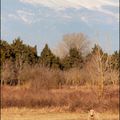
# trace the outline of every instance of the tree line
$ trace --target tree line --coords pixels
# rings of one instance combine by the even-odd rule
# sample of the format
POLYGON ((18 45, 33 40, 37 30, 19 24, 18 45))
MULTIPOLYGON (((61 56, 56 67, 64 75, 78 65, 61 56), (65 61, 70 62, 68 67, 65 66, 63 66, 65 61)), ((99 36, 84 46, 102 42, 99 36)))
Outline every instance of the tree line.
MULTIPOLYGON (((8 66, 7 65, 8 61, 10 63, 12 68, 11 68, 13 76, 12 79, 17 80, 17 75, 20 70, 22 70, 25 65, 35 66, 36 65, 49 68, 50 69, 58 69, 62 71, 65 71, 70 69, 73 68, 83 69, 85 67, 90 65, 86 65, 91 61, 93 61, 90 63, 93 63, 99 61, 99 62, 93 65, 95 66, 99 65, 98 66, 97 68, 101 67, 102 70, 102 72, 104 67, 104 71, 115 70, 117 71, 119 68, 119 51, 116 51, 112 54, 105 53, 99 45, 95 44, 94 47, 86 52, 86 48, 88 48, 89 44, 84 34, 80 33, 79 34, 75 33, 77 34, 68 34, 63 37, 63 41, 62 48, 60 48, 61 52, 63 51, 63 56, 61 57, 52 52, 47 43, 45 45, 40 55, 38 55, 37 50, 37 46, 34 46, 34 47, 23 43, 23 42, 20 38, 16 38, 12 43, 8 43, 8 42, 4 40, 0 40, 0 48, 1 52, 0 53, 1 59, 1 63, 0 65, 1 71, 7 68, 8 66)), ((91 68, 93 68, 92 65, 91 68)))

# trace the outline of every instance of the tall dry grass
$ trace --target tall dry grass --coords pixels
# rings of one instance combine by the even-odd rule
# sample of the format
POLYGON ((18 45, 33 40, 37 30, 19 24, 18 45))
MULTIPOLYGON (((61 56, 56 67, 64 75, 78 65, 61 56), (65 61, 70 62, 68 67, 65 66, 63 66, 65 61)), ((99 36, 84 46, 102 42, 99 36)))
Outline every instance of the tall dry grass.
POLYGON ((100 102, 95 92, 97 89, 97 87, 96 87, 93 92, 90 88, 85 87, 83 88, 78 88, 77 90, 68 88, 69 89, 63 88, 65 89, 61 89, 55 90, 57 89, 47 90, 36 90, 28 88, 22 87, 23 88, 18 87, 14 87, 2 86, 2 108, 11 107, 20 107, 35 108, 54 107, 64 107, 62 108, 66 107, 66 111, 78 111, 80 110, 87 111, 93 108, 99 111, 111 111, 115 112, 118 111, 119 107, 119 91, 118 87, 114 87, 114 88, 110 86, 105 88, 104 91, 104 95, 101 101, 100 102))
MULTIPOLYGON (((25 65, 18 73, 17 77, 21 86, 12 87, 4 85, 1 89, 2 93, 2 100, 1 98, 3 108, 8 107, 26 107, 30 108, 47 107, 63 107, 67 108, 66 110, 70 111, 85 110, 83 111, 88 110, 92 108, 104 111, 118 111, 119 107, 119 89, 117 84, 119 83, 115 82, 114 83, 114 84, 105 84, 105 86, 103 90, 103 95, 101 99, 99 99, 99 94, 98 96, 99 90, 99 88, 96 83, 95 85, 91 87, 91 80, 92 80, 89 75, 86 71, 85 69, 79 69, 75 68, 65 71, 61 71, 59 70, 46 68, 38 65, 34 66, 25 65)), ((108 83, 108 79, 109 80, 117 81, 115 80, 118 79, 118 77, 114 77, 114 80, 112 78, 111 74, 105 74, 108 75, 105 80, 108 83)), ((4 80, 5 76, 3 73, 2 80, 4 80)), ((6 81, 12 78, 7 77, 6 81)), ((115 73, 114 71, 114 76, 117 75, 116 71, 115 73)), ((7 72, 9 72, 6 74, 11 75, 8 70, 7 72)))

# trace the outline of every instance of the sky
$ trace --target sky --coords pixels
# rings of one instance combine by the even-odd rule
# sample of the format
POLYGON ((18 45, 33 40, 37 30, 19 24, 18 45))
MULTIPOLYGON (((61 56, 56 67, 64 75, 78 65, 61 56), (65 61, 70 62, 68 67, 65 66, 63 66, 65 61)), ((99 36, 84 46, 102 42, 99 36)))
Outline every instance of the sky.
POLYGON ((51 49, 54 49, 62 40, 63 35, 67 34, 68 33, 78 33, 82 32, 83 33, 93 42, 98 42, 104 50, 108 52, 112 52, 119 49, 119 0, 1 0, 1 39, 5 40, 11 43, 15 38, 20 37, 23 41, 24 43, 32 45, 37 45, 38 51, 39 53, 43 48, 45 44, 47 42, 51 49))

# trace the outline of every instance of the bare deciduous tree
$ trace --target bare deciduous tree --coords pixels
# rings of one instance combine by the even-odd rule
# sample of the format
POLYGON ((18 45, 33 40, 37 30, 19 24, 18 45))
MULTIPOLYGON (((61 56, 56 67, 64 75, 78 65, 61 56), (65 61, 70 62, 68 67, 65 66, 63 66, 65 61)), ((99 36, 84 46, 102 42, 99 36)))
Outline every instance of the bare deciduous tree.
POLYGON ((104 84, 106 71, 108 67, 108 57, 104 54, 99 46, 96 46, 94 53, 92 53, 90 61, 89 60, 86 66, 87 66, 87 72, 88 72, 91 79, 90 82, 91 80, 91 85, 93 89, 96 84, 98 87, 98 92, 97 94, 100 100, 101 96, 102 97, 104 89, 104 84))
POLYGON ((71 34, 67 34, 63 36, 63 40, 62 41, 59 45, 57 50, 53 51, 58 53, 55 54, 59 55, 57 54, 59 54, 60 57, 63 57, 65 56, 70 52, 68 51, 72 48, 77 48, 79 52, 83 54, 83 55, 86 54, 87 54, 89 48, 88 44, 89 46, 89 43, 87 39, 87 35, 86 37, 83 33, 73 33, 71 34))

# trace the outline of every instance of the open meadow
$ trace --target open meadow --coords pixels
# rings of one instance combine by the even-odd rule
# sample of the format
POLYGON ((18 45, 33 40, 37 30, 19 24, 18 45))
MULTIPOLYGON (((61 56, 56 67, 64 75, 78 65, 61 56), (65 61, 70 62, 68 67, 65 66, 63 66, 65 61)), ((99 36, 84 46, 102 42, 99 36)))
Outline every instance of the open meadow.
POLYGON ((0 120, 119 120, 120 102, 120 90, 119 86, 120 80, 120 59, 119 36, 119 0, 1 0, 1 27, 0 50, 0 103, 1 113, 0 120))
MULTIPOLYGON (((1 120, 87 120, 88 116, 88 113, 80 113, 76 112, 75 114, 75 112, 71 113, 72 112, 56 112, 53 110, 52 112, 52 108, 50 112, 50 110, 40 109, 30 109, 24 108, 20 109, 16 108, 8 108, 6 109, 2 109, 2 113, 1 120)), ((99 115, 101 119, 99 120, 119 120, 119 115, 117 114, 111 113, 107 112, 109 113, 102 113, 99 115)))
MULTIPOLYGON (((18 87, 20 86, 14 87, 4 86, 1 88, 2 92, 2 103, 1 116, 1 120, 87 120, 89 111, 92 108, 96 110, 99 115, 100 120, 119 120, 119 113, 118 115, 119 104, 118 95, 119 95, 117 86, 113 88, 110 86, 106 87, 104 91, 104 95, 101 101, 98 100, 97 96, 90 88, 85 86, 79 87, 77 89, 73 87, 72 88, 54 89, 48 91, 44 90, 40 90, 39 92, 31 90, 27 88, 23 87, 18 87)), ((97 88, 93 88, 96 89, 97 92, 97 88)))

